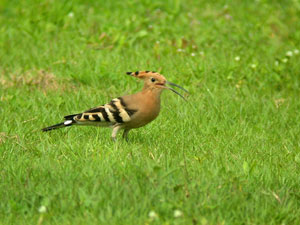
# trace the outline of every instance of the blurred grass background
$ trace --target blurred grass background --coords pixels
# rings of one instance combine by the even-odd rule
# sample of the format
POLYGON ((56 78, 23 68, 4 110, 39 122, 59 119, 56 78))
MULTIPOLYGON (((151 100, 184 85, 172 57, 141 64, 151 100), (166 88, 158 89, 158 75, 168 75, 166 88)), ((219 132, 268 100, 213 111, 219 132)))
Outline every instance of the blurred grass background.
POLYGON ((203 1, 181 0, 151 1, 146 0, 106 1, 34 1, 0 0, 0 170, 0 224, 250 224, 296 224, 300 221, 299 198, 299 171, 300 161, 299 138, 299 80, 300 4, 299 0, 273 1, 203 1), (115 145, 110 140, 110 130, 90 127, 73 127, 44 134, 40 132, 40 128, 59 122, 64 115, 78 112, 107 102, 112 98, 138 91, 142 84, 125 75, 125 71, 152 70, 161 72, 169 80, 185 87, 191 92, 188 105, 169 91, 163 94, 161 115, 153 123, 130 133, 128 144, 120 139, 115 145))

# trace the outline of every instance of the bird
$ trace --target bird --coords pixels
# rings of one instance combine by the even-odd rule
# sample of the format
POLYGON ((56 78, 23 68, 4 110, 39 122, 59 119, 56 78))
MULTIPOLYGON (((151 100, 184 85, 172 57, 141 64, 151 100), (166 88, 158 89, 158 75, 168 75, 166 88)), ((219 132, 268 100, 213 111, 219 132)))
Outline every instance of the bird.
POLYGON ((161 103, 160 97, 163 90, 168 89, 178 95, 186 101, 188 101, 179 92, 168 86, 173 86, 179 88, 185 92, 189 93, 186 89, 174 83, 167 81, 165 77, 159 73, 154 71, 137 71, 135 72, 126 72, 127 75, 137 78, 143 81, 144 85, 141 91, 134 94, 120 97, 112 99, 109 103, 93 108, 80 113, 64 116, 64 122, 53 125, 42 129, 45 132, 60 128, 76 125, 88 125, 112 128, 111 141, 116 141, 117 134, 120 130, 124 130, 122 137, 128 142, 128 134, 131 129, 139 128, 146 125, 155 119, 159 115, 161 103))

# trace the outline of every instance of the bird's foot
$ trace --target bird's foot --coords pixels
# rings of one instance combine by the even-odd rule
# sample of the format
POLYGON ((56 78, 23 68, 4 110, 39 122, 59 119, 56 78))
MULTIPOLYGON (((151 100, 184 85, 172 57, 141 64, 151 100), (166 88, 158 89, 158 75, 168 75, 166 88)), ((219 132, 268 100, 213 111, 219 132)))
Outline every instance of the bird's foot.
POLYGON ((114 142, 116 142, 116 137, 111 137, 111 140, 114 142))

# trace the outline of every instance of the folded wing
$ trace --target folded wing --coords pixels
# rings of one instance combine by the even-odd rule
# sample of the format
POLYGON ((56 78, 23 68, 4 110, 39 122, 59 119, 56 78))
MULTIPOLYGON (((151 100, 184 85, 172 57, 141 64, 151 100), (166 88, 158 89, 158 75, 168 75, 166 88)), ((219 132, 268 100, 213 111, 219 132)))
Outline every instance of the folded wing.
POLYGON ((74 124, 75 123, 79 125, 95 125, 99 126, 100 125, 107 126, 112 125, 118 123, 125 123, 130 121, 133 114, 138 110, 128 109, 125 103, 121 97, 113 99, 110 103, 101 106, 90 109, 82 113, 65 116, 65 120, 72 120, 74 124))

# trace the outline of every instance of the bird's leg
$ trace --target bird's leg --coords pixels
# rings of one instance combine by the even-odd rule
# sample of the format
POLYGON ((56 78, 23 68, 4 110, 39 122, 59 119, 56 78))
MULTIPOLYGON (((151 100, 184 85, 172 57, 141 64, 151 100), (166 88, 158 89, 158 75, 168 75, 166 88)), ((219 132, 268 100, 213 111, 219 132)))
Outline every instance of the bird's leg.
POLYGON ((130 130, 131 129, 125 129, 123 133, 123 136, 122 136, 127 142, 128 140, 128 134, 130 130))
POLYGON ((114 141, 115 143, 116 139, 116 136, 121 127, 120 126, 116 126, 114 127, 113 128, 112 134, 111 137, 112 141, 114 141))

